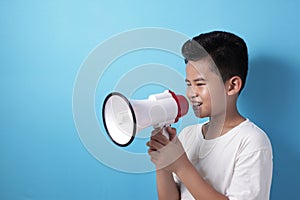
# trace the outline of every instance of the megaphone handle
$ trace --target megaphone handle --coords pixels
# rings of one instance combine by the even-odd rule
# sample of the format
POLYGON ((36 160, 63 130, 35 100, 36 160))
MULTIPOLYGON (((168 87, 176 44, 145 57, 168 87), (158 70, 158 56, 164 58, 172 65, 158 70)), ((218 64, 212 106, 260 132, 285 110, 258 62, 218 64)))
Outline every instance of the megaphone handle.
POLYGON ((170 139, 170 138, 169 134, 166 129, 167 127, 168 126, 164 126, 162 129, 162 133, 169 141, 170 139))
POLYGON ((166 125, 162 127, 154 126, 154 128, 155 130, 160 131, 161 130, 162 131, 162 135, 164 135, 169 141, 170 139, 169 134, 166 129, 168 126, 170 126, 170 125, 166 125))

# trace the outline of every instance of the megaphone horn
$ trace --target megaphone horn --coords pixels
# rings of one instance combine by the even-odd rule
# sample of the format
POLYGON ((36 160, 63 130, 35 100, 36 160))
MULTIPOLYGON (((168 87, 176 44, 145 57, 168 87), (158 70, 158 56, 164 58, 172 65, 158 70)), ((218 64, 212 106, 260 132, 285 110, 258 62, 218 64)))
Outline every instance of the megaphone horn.
POLYGON ((188 102, 185 97, 181 95, 176 95, 173 91, 167 90, 162 93, 150 95, 147 100, 129 100, 123 95, 121 93, 115 92, 110 93, 104 100, 102 111, 103 121, 105 129, 112 141, 119 146, 128 146, 133 141, 136 134, 143 129, 150 126, 157 128, 163 127, 177 122, 179 118, 185 115, 188 111, 188 102))

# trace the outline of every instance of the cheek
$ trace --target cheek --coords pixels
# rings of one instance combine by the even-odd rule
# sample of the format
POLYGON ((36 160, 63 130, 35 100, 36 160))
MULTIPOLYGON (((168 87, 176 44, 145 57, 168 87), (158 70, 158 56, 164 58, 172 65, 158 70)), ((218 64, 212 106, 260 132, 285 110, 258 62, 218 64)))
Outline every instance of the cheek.
POLYGON ((206 103, 210 103, 211 99, 211 94, 209 93, 211 93, 208 87, 206 86, 202 86, 204 87, 199 87, 198 89, 198 93, 202 100, 203 101, 206 103))
POLYGON ((220 84, 215 84, 217 85, 214 85, 212 90, 211 91, 211 96, 214 101, 218 102, 222 102, 226 99, 225 95, 226 96, 224 85, 220 84))
POLYGON ((211 96, 210 91, 208 88, 209 87, 202 87, 204 88, 200 88, 199 92, 203 98, 208 99, 210 99, 211 96))
POLYGON ((215 112, 219 112, 224 110, 225 108, 226 110, 226 96, 223 89, 222 88, 214 87, 214 89, 211 89, 210 92, 210 101, 211 107, 215 112))

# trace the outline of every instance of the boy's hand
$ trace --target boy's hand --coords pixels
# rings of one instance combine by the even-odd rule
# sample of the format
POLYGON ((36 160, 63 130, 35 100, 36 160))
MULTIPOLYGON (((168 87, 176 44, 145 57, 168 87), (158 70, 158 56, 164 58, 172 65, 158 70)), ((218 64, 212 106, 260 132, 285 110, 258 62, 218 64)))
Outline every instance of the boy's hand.
POLYGON ((187 157, 181 143, 177 137, 176 134, 176 130, 175 128, 167 127, 166 129, 169 134, 170 138, 170 140, 169 140, 162 134, 162 130, 157 131, 157 130, 152 131, 152 136, 149 142, 146 143, 149 148, 148 152, 151 157, 151 161, 156 165, 156 170, 162 169, 166 170, 170 172, 174 172, 176 173, 180 168, 180 167, 184 166, 182 162, 184 162, 188 161, 187 157))

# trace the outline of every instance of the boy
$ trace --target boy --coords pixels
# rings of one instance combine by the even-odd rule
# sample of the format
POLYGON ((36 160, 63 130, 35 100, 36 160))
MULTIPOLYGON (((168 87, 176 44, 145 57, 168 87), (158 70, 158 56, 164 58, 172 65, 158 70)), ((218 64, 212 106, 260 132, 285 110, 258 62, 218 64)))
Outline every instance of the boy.
POLYGON ((243 39, 231 33, 218 31, 202 34, 185 43, 181 49, 186 62, 186 70, 187 96, 192 105, 196 117, 209 119, 207 123, 194 125, 184 128, 177 139, 175 128, 168 127, 167 131, 171 137, 169 141, 160 131, 155 132, 148 143, 151 160, 156 166, 158 196, 160 200, 166 199, 170 200, 181 199, 222 200, 265 200, 269 199, 272 175, 272 149, 268 138, 264 132, 248 119, 242 116, 237 109, 237 99, 245 84, 248 68, 248 58, 247 47, 243 39))

